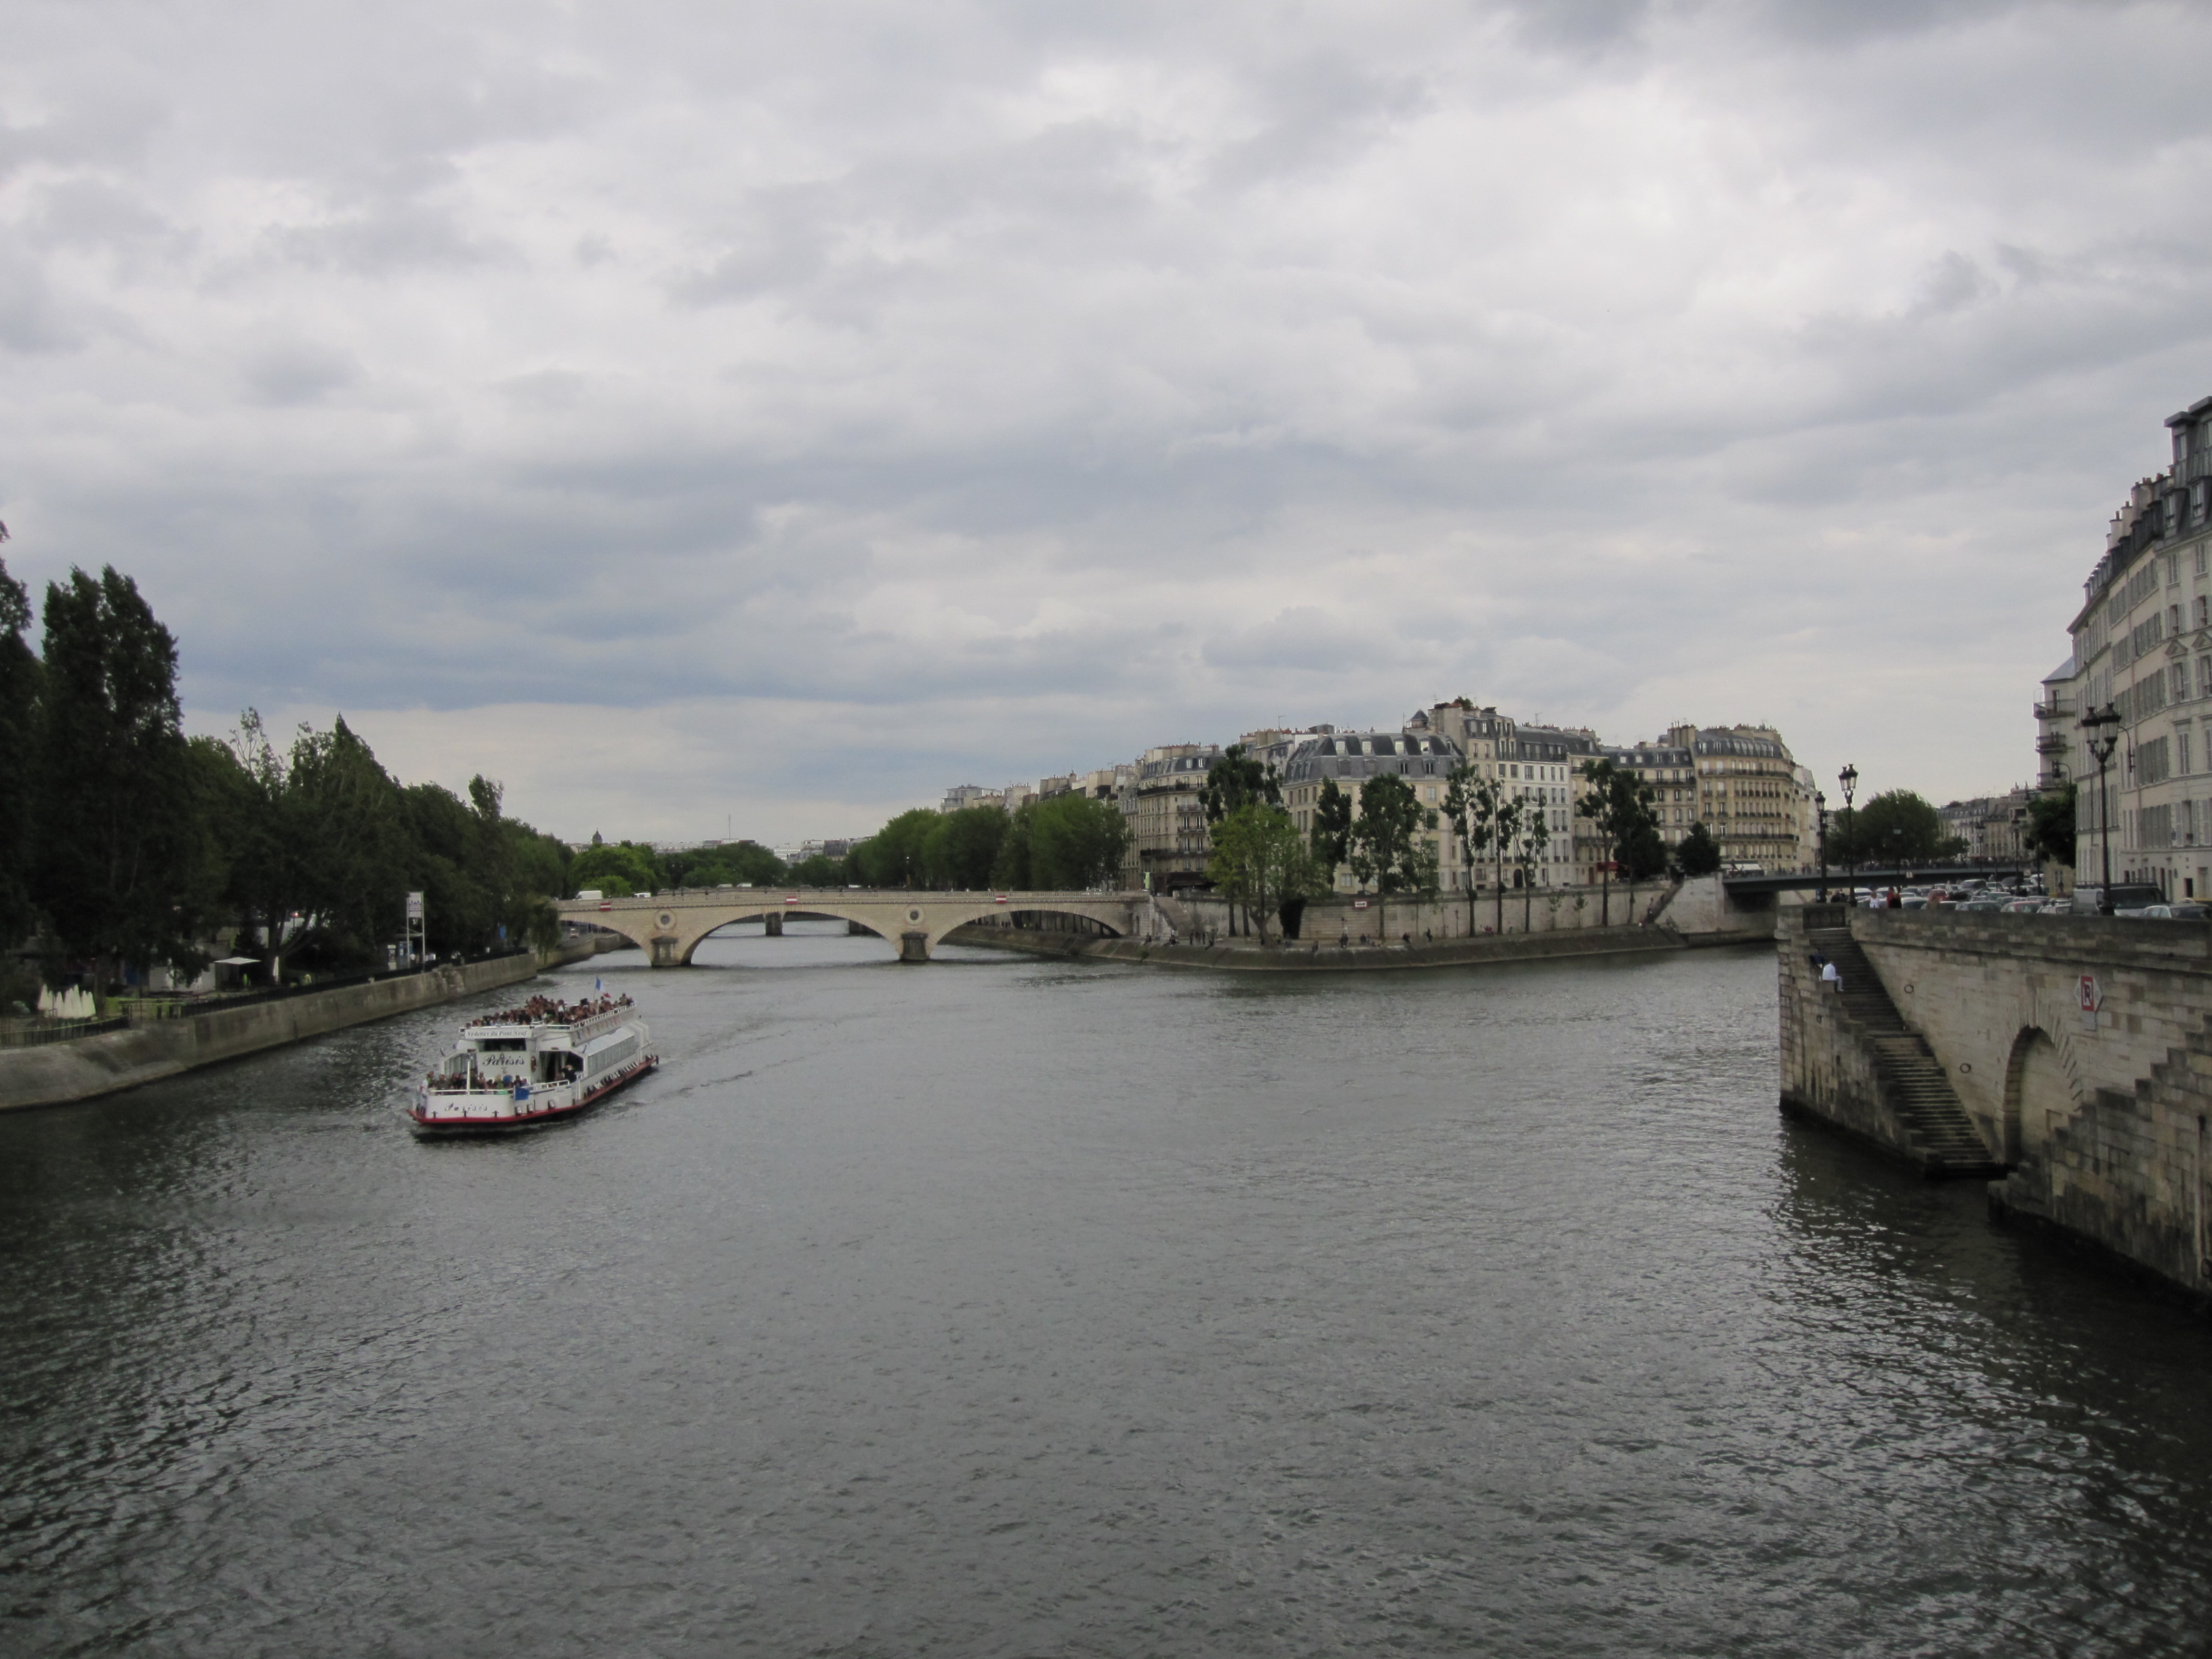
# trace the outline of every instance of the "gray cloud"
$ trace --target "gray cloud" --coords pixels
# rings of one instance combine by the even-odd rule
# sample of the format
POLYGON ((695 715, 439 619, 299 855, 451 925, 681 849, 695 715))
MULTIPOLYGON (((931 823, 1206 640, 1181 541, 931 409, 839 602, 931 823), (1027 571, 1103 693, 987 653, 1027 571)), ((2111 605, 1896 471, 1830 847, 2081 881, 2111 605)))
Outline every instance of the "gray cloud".
POLYGON ((2005 785, 2033 769, 2025 694, 2051 664, 2111 505, 2159 456, 2161 416, 2210 389, 2212 237, 2189 213, 2212 156, 2196 72, 2212 21, 2182 8, 2033 3, 1405 5, 1322 8, 718 8, 672 0, 612 9, 385 6, 29 16, 0 88, 0 508, 27 575, 111 561, 135 573, 180 637, 194 718, 221 724, 242 705, 359 720, 404 769, 505 772, 516 809, 567 832, 848 830, 957 778, 997 783, 1284 720, 1370 723, 1461 692, 1626 737, 1682 717, 1776 719, 1806 757, 1946 794, 2005 785), (609 779, 580 814, 572 744, 609 779))

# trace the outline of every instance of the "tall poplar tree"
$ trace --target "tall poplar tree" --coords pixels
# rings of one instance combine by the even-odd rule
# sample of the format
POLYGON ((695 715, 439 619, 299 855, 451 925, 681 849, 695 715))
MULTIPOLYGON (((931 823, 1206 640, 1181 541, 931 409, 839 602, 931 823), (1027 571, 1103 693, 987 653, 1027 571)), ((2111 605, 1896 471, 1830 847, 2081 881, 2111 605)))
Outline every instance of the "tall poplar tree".
POLYGON ((65 954, 91 960, 95 1001, 101 1001, 119 968, 166 960, 183 968, 204 964, 194 945, 194 896, 204 884, 205 852, 175 689, 176 646, 131 580, 108 566, 97 579, 74 568, 67 583, 49 583, 46 594, 44 659, 46 691, 37 804, 37 890, 54 935, 65 954))
MULTIPOLYGON (((41 665, 24 635, 31 617, 27 591, 0 563, 0 948, 13 946, 30 932, 35 921, 32 901, 34 866, 33 832, 41 665)), ((0 526, 0 542, 7 539, 4 526, 0 526)))

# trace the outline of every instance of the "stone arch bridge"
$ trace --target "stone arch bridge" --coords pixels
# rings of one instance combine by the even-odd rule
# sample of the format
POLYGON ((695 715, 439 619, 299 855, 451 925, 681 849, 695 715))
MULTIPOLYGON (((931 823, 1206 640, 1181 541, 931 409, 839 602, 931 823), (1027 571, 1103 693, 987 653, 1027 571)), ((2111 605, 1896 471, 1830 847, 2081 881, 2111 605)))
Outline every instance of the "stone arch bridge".
POLYGON ((590 923, 618 933, 641 947, 654 968, 689 966, 698 943, 720 928, 747 921, 769 920, 779 931, 781 918, 793 915, 845 920, 878 935, 896 947, 901 962, 927 963, 938 945, 957 927, 989 917, 1028 914, 1082 917, 1119 936, 1146 935, 1160 930, 1151 896, 1144 892, 912 891, 763 888, 684 891, 606 900, 563 902, 556 907, 563 920, 590 923))

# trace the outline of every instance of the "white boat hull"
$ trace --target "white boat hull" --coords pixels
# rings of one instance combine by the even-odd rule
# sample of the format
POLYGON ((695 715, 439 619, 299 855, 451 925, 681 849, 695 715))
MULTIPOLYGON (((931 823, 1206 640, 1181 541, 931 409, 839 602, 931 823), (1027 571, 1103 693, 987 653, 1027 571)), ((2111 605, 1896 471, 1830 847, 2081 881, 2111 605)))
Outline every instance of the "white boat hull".
POLYGON ((658 1066, 648 1029, 627 1000, 603 999, 567 1006, 548 998, 535 998, 524 1008, 481 1018, 464 1028, 456 1048, 423 1079, 404 1110, 414 1134, 423 1139, 513 1133, 542 1127, 580 1115, 658 1066))
POLYGON ((614 1092, 653 1071, 657 1066, 657 1055, 647 1054, 620 1071, 596 1080, 579 1095, 572 1085, 540 1085, 518 1101, 512 1091, 435 1091, 418 1089, 416 1103, 408 1111, 411 1129, 418 1139, 512 1133, 531 1130, 580 1115, 614 1092))

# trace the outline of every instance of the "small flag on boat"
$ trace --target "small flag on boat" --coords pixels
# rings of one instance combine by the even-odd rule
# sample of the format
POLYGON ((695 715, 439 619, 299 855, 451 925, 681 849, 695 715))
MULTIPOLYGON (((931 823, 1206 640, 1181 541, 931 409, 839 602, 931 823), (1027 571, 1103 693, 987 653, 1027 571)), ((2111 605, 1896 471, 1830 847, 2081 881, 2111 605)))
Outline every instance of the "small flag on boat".
POLYGON ((595 977, 594 988, 595 993, 603 992, 605 988, 603 977, 595 977))

